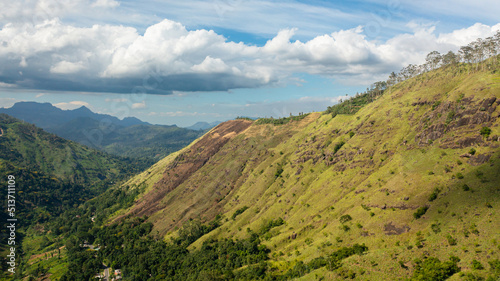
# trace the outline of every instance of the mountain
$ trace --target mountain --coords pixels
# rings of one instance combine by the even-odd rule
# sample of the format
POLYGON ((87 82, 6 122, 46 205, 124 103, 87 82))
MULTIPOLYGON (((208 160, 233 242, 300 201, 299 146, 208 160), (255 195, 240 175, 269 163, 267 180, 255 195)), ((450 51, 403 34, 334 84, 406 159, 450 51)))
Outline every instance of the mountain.
POLYGON ((18 102, 10 108, 0 108, 0 113, 4 113, 14 117, 33 124, 44 129, 53 128, 75 119, 85 117, 122 127, 141 124, 150 124, 133 117, 128 117, 121 120, 113 116, 105 114, 98 114, 93 112, 85 106, 72 110, 63 110, 48 103, 26 102, 18 102))
POLYGON ((286 273, 303 262, 303 273, 311 271, 304 278, 313 280, 315 276, 323 276, 327 279, 355 276, 365 280, 397 280, 418 269, 413 260, 418 257, 432 257, 444 262, 451 255, 459 257, 458 265, 467 271, 474 259, 484 266, 500 257, 496 240, 500 229, 495 219, 500 201, 500 138, 500 80, 496 71, 478 71, 467 75, 466 67, 444 68, 426 73, 393 86, 371 103, 363 103, 364 95, 333 107, 327 112, 282 119, 236 120, 222 123, 189 146, 169 156, 125 184, 129 186, 143 185, 145 190, 134 205, 114 220, 119 221, 128 216, 147 217, 155 232, 174 238, 179 228, 194 218, 207 223, 219 217, 221 225, 191 244, 190 249, 200 249, 209 239, 244 238, 250 233, 258 233, 271 252, 270 271, 286 273), (369 249, 365 254, 346 259, 343 265, 332 272, 323 267, 316 269, 309 264, 341 247, 349 247, 362 243, 369 249), (341 108, 349 109, 350 114, 329 114, 341 108))
POLYGON ((184 148, 167 156, 143 172, 46 224, 46 230, 30 237, 33 241, 43 234, 50 241, 44 249, 29 252, 33 260, 64 245, 64 251, 29 265, 30 274, 42 278, 52 274, 61 280, 89 280, 105 264, 122 271, 125 277, 134 280, 331 280, 346 279, 369 280, 444 280, 450 277, 455 280, 494 280, 500 277, 499 225, 497 221, 500 197, 500 56, 482 65, 460 64, 447 66, 415 76, 385 89, 368 92, 330 107, 325 111, 278 119, 232 120, 220 124, 184 148), (100 246, 98 252, 79 246, 86 242, 100 246))
POLYGON ((61 138, 53 134, 48 133, 35 126, 4 114, 0 114, 0 173, 4 175, 11 175, 15 177, 18 187, 16 194, 18 207, 17 213, 22 225, 26 226, 32 223, 45 221, 52 217, 56 216, 65 210, 81 203, 102 193, 115 182, 122 180, 145 168, 148 163, 135 161, 110 155, 61 138))
MULTIPOLYGON (((9 194, 9 200, 15 201, 16 235, 18 262, 21 262, 22 244, 27 231, 33 228, 40 230, 36 227, 51 221, 63 213, 75 209, 86 201, 102 194, 112 186, 121 182, 147 167, 149 162, 140 161, 114 156, 76 143, 46 132, 34 125, 4 114, 0 114, 0 174, 14 183, 14 192, 9 194)), ((12 244, 0 243, 0 251, 3 255, 2 263, 6 264, 5 256, 12 244)), ((6 242, 10 234, 7 228, 2 228, 0 232, 0 239, 6 242)), ((1 221, 8 221, 7 212, 0 212, 1 221)), ((2 272, 8 272, 3 264, 0 279, 9 280, 2 272)), ((114 196, 112 200, 118 200, 120 196, 114 196)), ((7 184, 5 191, 7 201, 7 184)), ((10 205, 9 212, 13 210, 10 205)))
POLYGON ((205 130, 210 129, 216 126, 221 123, 223 123, 220 121, 215 121, 210 123, 206 122, 198 122, 188 127, 186 127, 186 129, 197 130, 205 130))
POLYGON ((121 120, 113 116, 94 113, 84 106, 74 110, 62 110, 48 103, 20 102, 9 108, 0 108, 0 113, 5 113, 33 124, 66 139, 75 141, 79 143, 117 156, 139 158, 160 159, 172 152, 181 149, 200 136, 202 132, 176 127, 178 126, 152 125, 133 117, 128 117, 121 120))

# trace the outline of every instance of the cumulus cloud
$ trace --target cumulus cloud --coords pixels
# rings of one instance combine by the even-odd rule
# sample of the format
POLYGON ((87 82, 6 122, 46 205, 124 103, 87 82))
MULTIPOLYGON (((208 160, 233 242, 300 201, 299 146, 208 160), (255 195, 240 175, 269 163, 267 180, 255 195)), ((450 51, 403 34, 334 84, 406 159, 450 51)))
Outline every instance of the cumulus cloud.
POLYGON ((14 84, 6 83, 2 82, 0 82, 0 88, 14 88, 17 86, 14 84))
POLYGON ((53 104, 55 106, 61 109, 66 110, 71 110, 79 108, 83 106, 88 107, 90 107, 90 104, 86 102, 82 101, 73 101, 69 102, 64 102, 53 104))
POLYGON ((14 85, 19 88, 53 90, 147 94, 170 94, 174 91, 223 91, 232 89, 271 86, 286 80, 295 73, 307 73, 336 78, 346 83, 359 84, 369 84, 410 63, 418 64, 423 62, 427 53, 433 50, 444 52, 457 49, 461 45, 478 37, 490 36, 500 29, 500 24, 493 26, 478 24, 446 34, 436 34, 435 26, 424 26, 412 23, 413 33, 399 34, 384 42, 367 40, 362 26, 315 37, 307 41, 293 40, 296 29, 283 29, 262 47, 228 41, 225 37, 211 30, 189 30, 179 22, 164 20, 151 26, 141 35, 135 28, 111 25, 94 25, 90 27, 78 27, 66 24, 57 19, 50 19, 34 26, 27 24, 6 24, 0 31, 0 83, 0 87, 14 85))
POLYGON ((139 109, 146 108, 146 104, 145 101, 143 101, 139 103, 133 103, 132 105, 132 109, 139 109))

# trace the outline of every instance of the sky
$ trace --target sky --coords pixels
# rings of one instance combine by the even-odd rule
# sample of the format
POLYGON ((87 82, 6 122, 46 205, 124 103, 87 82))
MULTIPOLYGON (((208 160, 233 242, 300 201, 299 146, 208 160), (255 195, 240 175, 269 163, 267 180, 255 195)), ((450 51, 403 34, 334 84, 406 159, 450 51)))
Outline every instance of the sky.
POLYGON ((491 36, 499 30, 500 0, 475 0, 412 1, 402 0, 333 1, 275 1, 211 0, 206 1, 54 0, 30 0, 12 1, 0 0, 0 107, 10 107, 18 101, 48 102, 62 109, 74 109, 84 105, 95 112, 109 114, 122 118, 132 116, 154 124, 174 124, 188 126, 200 121, 225 121, 239 116, 256 117, 280 117, 301 112, 322 111, 342 98, 364 91, 370 84, 386 79, 390 72, 399 70, 409 64, 422 64, 428 53, 435 50, 442 53, 454 51, 476 39, 491 36))

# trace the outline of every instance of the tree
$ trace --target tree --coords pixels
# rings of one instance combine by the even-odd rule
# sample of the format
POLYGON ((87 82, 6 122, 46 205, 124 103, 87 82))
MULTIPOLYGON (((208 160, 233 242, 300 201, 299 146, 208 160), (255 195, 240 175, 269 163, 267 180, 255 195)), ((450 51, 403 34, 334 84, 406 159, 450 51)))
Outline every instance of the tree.
POLYGON ((391 72, 391 73, 388 78, 387 83, 388 86, 391 86, 396 84, 397 82, 397 74, 395 72, 391 72))
POLYGON ((450 51, 447 54, 443 55, 442 59, 442 63, 445 65, 454 65, 458 63, 459 59, 459 58, 454 52, 450 51))
POLYGON ((472 47, 469 45, 460 47, 459 53, 461 60, 466 63, 471 63, 473 58, 472 51, 472 47))
POLYGON ((431 70, 436 69, 440 62, 441 62, 442 58, 439 52, 437 51, 433 51, 429 53, 426 58, 426 64, 429 65, 431 70))

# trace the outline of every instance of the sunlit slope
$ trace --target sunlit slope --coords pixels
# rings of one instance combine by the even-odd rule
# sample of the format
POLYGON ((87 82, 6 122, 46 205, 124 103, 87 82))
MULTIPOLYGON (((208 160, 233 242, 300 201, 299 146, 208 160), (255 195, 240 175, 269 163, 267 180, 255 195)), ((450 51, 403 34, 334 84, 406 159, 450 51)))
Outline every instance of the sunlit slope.
MULTIPOLYGON (((452 254, 461 258, 460 266, 467 270, 474 258, 485 264, 487 260, 499 258, 500 227, 497 220, 500 201, 500 169, 499 129, 500 75, 496 72, 478 71, 474 73, 459 70, 439 69, 408 80, 391 88, 380 98, 353 115, 339 115, 335 117, 314 113, 301 120, 277 126, 251 124, 245 120, 229 121, 235 123, 245 123, 246 129, 225 131, 225 135, 214 133, 228 123, 221 124, 204 137, 203 145, 193 146, 164 161, 164 170, 156 169, 150 177, 150 187, 128 214, 138 216, 147 215, 161 234, 175 235, 175 229, 191 217, 209 221, 219 214, 223 216, 222 225, 192 245, 197 248, 206 237, 246 237, 248 228, 262 234, 278 269, 292 268, 295 262, 331 253, 334 248, 365 242, 369 249, 368 254, 347 259, 344 266, 355 272, 360 279, 377 280, 407 276, 409 271, 397 262, 412 266, 409 261, 425 254, 445 260, 452 254), (282 218, 285 223, 268 231, 261 231, 269 221, 282 218), (198 155, 203 161, 197 164, 198 155)), ((314 280, 316 274, 332 277, 339 273, 328 272, 324 268, 303 278, 314 280)))

